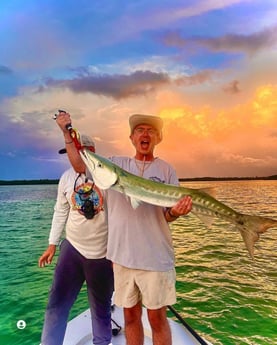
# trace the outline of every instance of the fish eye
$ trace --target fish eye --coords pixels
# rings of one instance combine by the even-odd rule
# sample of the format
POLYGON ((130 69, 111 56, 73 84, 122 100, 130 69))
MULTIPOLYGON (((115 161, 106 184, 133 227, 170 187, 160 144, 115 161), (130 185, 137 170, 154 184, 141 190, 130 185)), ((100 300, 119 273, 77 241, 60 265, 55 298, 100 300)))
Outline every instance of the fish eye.
POLYGON ((98 161, 97 167, 102 168, 102 164, 99 162, 98 161))

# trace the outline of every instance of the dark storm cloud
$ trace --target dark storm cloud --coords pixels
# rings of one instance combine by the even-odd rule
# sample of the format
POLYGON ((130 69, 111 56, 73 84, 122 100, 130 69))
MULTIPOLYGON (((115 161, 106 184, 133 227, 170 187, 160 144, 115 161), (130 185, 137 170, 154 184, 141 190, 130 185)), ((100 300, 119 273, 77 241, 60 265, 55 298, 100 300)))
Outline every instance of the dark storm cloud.
POLYGON ((79 76, 75 78, 67 80, 59 80, 49 79, 46 84, 49 87, 54 87, 67 88, 76 93, 84 93, 86 92, 118 99, 131 97, 132 96, 136 96, 145 95, 162 85, 168 84, 170 80, 167 74, 148 71, 137 71, 129 75, 96 75, 96 74, 85 76, 79 76))
POLYGON ((223 91, 230 94, 236 94, 240 92, 241 92, 239 86, 239 82, 238 80, 234 80, 224 86, 223 87, 223 91))
POLYGON ((216 52, 245 53, 251 55, 258 51, 265 50, 269 47, 271 47, 277 43, 277 36, 276 34, 277 26, 273 26, 260 31, 248 35, 240 34, 229 34, 223 35, 219 37, 193 37, 185 38, 178 32, 173 32, 168 34, 164 36, 163 40, 166 45, 170 46, 174 46, 182 48, 186 47, 191 47, 191 45, 205 46, 212 51, 216 52))
POLYGON ((41 86, 38 90, 40 92, 44 91, 48 87, 56 87, 69 89, 75 93, 89 93, 120 99, 136 96, 144 96, 164 86, 172 84, 179 86, 183 85, 186 86, 198 84, 206 82, 211 76, 211 71, 203 71, 190 76, 186 75, 182 75, 172 79, 167 73, 160 73, 149 71, 137 71, 128 75, 95 75, 97 74, 89 75, 78 75, 77 78, 60 80, 48 79, 45 84, 45 87, 41 86))

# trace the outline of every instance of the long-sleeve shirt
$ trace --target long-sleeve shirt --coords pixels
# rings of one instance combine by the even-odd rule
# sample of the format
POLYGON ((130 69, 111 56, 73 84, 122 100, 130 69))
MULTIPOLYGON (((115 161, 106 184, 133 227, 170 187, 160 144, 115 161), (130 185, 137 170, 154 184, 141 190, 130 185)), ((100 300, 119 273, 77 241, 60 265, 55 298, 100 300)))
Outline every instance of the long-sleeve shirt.
POLYGON ((65 236, 70 243, 86 258, 91 259, 101 258, 106 257, 108 229, 107 225, 105 205, 102 191, 95 186, 91 180, 88 180, 84 174, 79 175, 71 168, 64 172, 59 181, 57 198, 55 206, 49 238, 49 244, 58 245, 65 229, 65 236), (87 198, 93 201, 94 207, 96 214, 92 219, 87 219, 82 210, 82 206, 87 198), (92 187, 94 192, 90 193, 92 187))

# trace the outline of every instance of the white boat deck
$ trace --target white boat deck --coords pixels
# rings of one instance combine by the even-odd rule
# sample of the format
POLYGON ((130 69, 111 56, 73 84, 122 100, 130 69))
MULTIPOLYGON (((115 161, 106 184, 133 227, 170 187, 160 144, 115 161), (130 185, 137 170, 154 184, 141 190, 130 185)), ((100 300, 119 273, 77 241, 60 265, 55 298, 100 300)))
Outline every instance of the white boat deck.
MULTIPOLYGON (((65 336, 63 345, 92 345, 91 317, 89 309, 88 309, 72 320, 68 324, 65 336)), ((169 319, 169 323, 171 328, 172 336, 174 345, 202 345, 185 327, 178 323, 173 320, 169 319)), ((112 319, 122 328, 118 335, 112 337, 112 345, 125 345, 124 324, 123 309, 114 306, 114 310, 112 314, 112 319)), ((147 313, 145 309, 143 309, 143 314, 142 319, 144 328, 144 332, 145 336, 144 345, 152 345, 152 341, 151 330, 147 317, 147 313)), ((113 328, 117 328, 116 327, 113 323, 113 328)), ((211 344, 207 342, 208 345, 213 345, 211 344)))

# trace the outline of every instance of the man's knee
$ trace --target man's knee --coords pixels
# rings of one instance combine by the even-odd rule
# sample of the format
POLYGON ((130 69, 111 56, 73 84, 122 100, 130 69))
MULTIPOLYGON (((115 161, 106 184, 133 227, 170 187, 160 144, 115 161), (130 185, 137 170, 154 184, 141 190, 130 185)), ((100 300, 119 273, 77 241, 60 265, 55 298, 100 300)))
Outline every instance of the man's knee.
POLYGON ((166 315, 166 307, 163 307, 158 309, 152 310, 149 309, 147 310, 148 314, 148 319, 152 329, 156 329, 157 330, 161 328, 164 328, 168 323, 166 315))
POLYGON ((128 324, 137 322, 141 320, 142 312, 142 307, 140 302, 134 306, 130 308, 124 308, 124 314, 125 324, 128 324))

